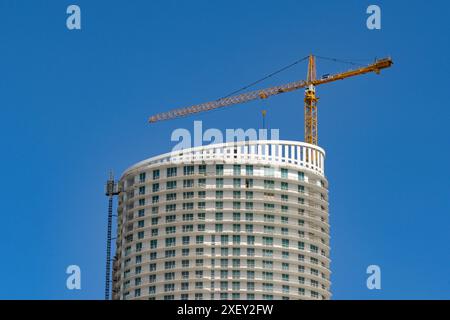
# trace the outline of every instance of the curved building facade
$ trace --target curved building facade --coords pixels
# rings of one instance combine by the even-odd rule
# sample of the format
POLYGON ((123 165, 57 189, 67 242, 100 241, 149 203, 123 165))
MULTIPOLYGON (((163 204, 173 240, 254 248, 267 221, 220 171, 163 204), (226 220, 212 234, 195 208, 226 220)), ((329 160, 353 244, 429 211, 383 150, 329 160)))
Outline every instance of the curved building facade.
POLYGON ((113 278, 113 299, 234 299, 238 300, 271 299, 330 299, 330 263, 328 199, 328 184, 324 174, 324 150, 317 146, 293 141, 268 140, 208 145, 160 155, 138 163, 125 171, 119 182, 118 223, 113 278))

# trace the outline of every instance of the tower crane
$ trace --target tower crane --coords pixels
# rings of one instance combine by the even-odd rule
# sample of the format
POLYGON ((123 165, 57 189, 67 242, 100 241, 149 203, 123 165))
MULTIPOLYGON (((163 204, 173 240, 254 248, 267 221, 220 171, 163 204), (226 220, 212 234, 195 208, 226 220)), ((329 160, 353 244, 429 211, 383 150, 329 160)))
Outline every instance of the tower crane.
POLYGON ((236 95, 226 97, 213 101, 195 105, 189 107, 174 109, 170 111, 156 114, 149 118, 150 123, 182 117, 197 113, 224 107, 243 103, 258 99, 266 99, 272 96, 282 93, 294 91, 298 89, 305 88, 304 104, 304 126, 305 142, 316 145, 318 144, 317 96, 315 90, 316 86, 372 72, 379 74, 381 70, 390 67, 393 63, 392 59, 388 57, 376 60, 372 63, 358 68, 339 73, 323 76, 318 80, 316 76, 316 64, 314 55, 309 55, 308 60, 308 68, 306 80, 301 80, 285 84, 264 89, 256 90, 236 95))

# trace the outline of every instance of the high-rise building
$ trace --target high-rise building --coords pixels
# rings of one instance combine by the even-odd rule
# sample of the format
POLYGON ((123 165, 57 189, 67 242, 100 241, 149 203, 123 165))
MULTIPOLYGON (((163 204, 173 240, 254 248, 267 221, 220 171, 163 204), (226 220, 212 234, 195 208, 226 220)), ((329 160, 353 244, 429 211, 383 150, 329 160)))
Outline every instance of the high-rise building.
POLYGON ((268 140, 208 145, 163 154, 138 163, 125 171, 119 182, 118 226, 113 279, 113 299, 120 299, 289 299, 330 299, 329 227, 327 181, 324 175, 324 150, 314 145, 292 141, 268 140))

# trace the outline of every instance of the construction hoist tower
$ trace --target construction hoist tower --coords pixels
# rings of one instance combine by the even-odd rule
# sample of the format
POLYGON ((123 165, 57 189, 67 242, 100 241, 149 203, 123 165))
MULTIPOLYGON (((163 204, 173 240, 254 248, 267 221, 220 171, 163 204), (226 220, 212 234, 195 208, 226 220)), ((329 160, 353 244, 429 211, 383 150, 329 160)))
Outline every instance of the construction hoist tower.
POLYGON ((113 206, 113 197, 119 194, 118 186, 115 180, 112 172, 110 172, 110 176, 106 183, 105 190, 105 194, 108 198, 108 210, 107 233, 107 240, 106 261, 105 284, 105 300, 109 300, 111 295, 110 293, 111 277, 111 252, 112 230, 113 206))

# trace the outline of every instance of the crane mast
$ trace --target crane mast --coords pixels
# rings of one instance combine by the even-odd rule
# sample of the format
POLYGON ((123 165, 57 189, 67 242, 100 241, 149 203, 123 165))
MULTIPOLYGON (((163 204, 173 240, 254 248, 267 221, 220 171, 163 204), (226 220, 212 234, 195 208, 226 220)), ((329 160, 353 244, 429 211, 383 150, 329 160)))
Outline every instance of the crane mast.
POLYGON ((315 90, 316 86, 371 72, 379 74, 382 69, 390 67, 393 63, 390 57, 379 59, 369 65, 339 73, 324 76, 318 80, 316 76, 316 67, 315 56, 311 55, 308 58, 308 70, 306 80, 301 80, 282 85, 272 87, 264 89, 256 90, 237 95, 231 96, 208 102, 188 107, 175 109, 154 115, 149 118, 150 123, 182 117, 197 113, 224 107, 243 103, 258 99, 265 99, 278 94, 297 90, 305 87, 304 108, 304 126, 305 142, 316 145, 318 144, 317 96, 315 90))
POLYGON ((315 86, 313 83, 316 79, 316 73, 315 58, 312 54, 309 57, 307 79, 308 84, 305 90, 304 105, 304 134, 305 142, 317 145, 318 143, 318 134, 317 107, 317 103, 318 99, 315 94, 315 86))

